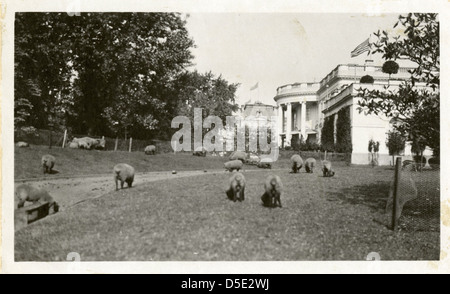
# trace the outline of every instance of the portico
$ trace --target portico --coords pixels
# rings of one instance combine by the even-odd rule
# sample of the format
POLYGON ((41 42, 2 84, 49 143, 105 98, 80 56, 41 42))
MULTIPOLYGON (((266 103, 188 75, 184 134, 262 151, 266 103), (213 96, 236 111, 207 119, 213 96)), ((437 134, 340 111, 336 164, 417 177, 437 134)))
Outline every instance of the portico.
POLYGON ((316 136, 318 127, 318 119, 317 115, 318 111, 317 99, 315 93, 318 87, 318 84, 313 84, 301 83, 299 84, 283 86, 278 89, 278 94, 275 99, 278 107, 279 128, 280 132, 279 146, 291 146, 293 139, 298 140, 303 139, 303 141, 310 140, 316 140, 316 136))

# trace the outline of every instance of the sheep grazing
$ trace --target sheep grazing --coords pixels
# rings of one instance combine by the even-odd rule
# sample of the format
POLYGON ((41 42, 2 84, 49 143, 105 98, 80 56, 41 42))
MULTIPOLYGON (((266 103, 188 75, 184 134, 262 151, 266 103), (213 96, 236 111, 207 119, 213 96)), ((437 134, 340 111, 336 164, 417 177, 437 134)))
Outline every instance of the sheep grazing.
POLYGON ((262 158, 257 164, 258 169, 259 168, 270 169, 272 168, 272 161, 273 163, 272 159, 268 158, 262 158))
POLYGON ((48 202, 50 207, 49 214, 55 213, 59 211, 59 206, 57 202, 53 198, 47 191, 40 189, 24 184, 23 184, 16 187, 15 193, 18 201, 17 205, 19 209, 20 208, 24 207, 25 202, 33 202, 35 205, 37 202, 42 203, 48 202))
POLYGON ((145 154, 150 155, 150 154, 153 155, 156 153, 156 146, 152 145, 149 145, 145 147, 145 151, 144 149, 145 154))
POLYGON ((261 159, 257 154, 251 153, 248 156, 248 157, 245 161, 246 164, 253 165, 257 165, 261 160, 261 159))
POLYGON ((323 162, 322 160, 323 168, 322 166, 323 176, 326 177, 331 177, 335 175, 335 173, 332 169, 331 166, 331 162, 326 160, 325 160, 323 162))
POLYGON ((73 138, 73 139, 69 146, 71 148, 89 149, 87 150, 95 149, 105 149, 106 143, 106 141, 103 136, 101 139, 96 139, 88 137, 85 137, 81 138, 73 138))
POLYGON ((47 155, 42 156, 41 163, 42 163, 43 171, 44 175, 46 173, 51 173, 53 168, 55 164, 55 157, 51 155, 47 154, 47 155))
POLYGON ((239 160, 245 163, 247 156, 246 152, 242 151, 235 151, 230 155, 229 160, 239 160))
POLYGON ((69 148, 76 149, 80 148, 79 147, 79 146, 78 142, 74 141, 73 141, 69 143, 69 148))
POLYGON ((104 150, 106 147, 106 141, 104 137, 104 136, 100 139, 96 139, 96 142, 94 144, 94 148, 97 149, 104 150))
MULTIPOLYGON (((75 136, 70 144, 73 146, 75 146, 75 144, 81 149, 90 149, 90 144, 83 138, 77 138, 75 136)), ((70 147, 73 148, 75 147, 70 147)))
POLYGON ((313 158, 308 158, 307 160, 306 158, 305 165, 305 169, 307 173, 313 173, 314 168, 316 164, 316 160, 313 158))
POLYGON ((278 207, 276 206, 282 207, 281 200, 281 196, 283 188, 283 186, 281 180, 279 176, 270 175, 266 178, 264 187, 266 192, 262 195, 261 199, 263 203, 264 206, 269 207, 278 207))
POLYGON ((29 144, 26 142, 20 141, 16 143, 16 146, 20 148, 29 147, 29 144))
POLYGON ((291 157, 292 169, 293 173, 295 173, 299 172, 303 165, 303 161, 299 154, 295 154, 291 157))
POLYGON ((126 182, 129 188, 132 187, 132 184, 134 180, 135 171, 133 167, 129 165, 124 163, 120 163, 120 164, 115 165, 113 169, 115 183, 116 187, 116 192, 118 189, 118 181, 122 182, 121 183, 121 188, 122 190, 125 182, 126 182))
POLYGON ((203 148, 197 148, 196 151, 193 152, 194 157, 195 156, 206 157, 206 153, 207 153, 206 149, 202 147, 203 148))
POLYGON ((242 169, 243 165, 242 161, 238 160, 234 160, 224 163, 224 165, 225 169, 231 172, 234 170, 240 171, 238 170, 242 169))
POLYGON ((229 188, 226 192, 227 195, 229 199, 235 202, 238 200, 240 201, 244 201, 245 197, 245 185, 246 183, 244 175, 242 173, 236 172, 230 177, 229 182, 229 188))

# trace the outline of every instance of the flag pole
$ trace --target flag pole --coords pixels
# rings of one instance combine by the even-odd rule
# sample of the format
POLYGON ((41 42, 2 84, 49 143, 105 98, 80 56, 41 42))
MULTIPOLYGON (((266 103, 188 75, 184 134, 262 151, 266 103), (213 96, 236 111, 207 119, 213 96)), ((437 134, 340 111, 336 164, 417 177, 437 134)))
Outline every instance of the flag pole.
POLYGON ((258 84, 258 94, 256 99, 254 100, 257 101, 258 101, 260 97, 260 92, 259 81, 258 84))

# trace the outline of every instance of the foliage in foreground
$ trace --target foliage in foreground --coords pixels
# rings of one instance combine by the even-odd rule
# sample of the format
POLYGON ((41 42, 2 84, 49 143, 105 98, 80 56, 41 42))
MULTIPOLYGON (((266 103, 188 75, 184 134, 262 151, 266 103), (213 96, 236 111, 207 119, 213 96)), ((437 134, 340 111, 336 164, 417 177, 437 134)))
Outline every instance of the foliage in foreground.
POLYGON ((440 76, 440 52, 439 23, 437 14, 411 13, 405 16, 401 15, 394 27, 400 24, 404 30, 403 35, 390 36, 386 31, 374 33, 379 39, 372 45, 372 54, 381 53, 384 59, 391 62, 385 62, 386 72, 391 75, 396 73, 394 61, 403 59, 413 61, 417 66, 410 72, 411 78, 402 82, 397 89, 392 89, 388 86, 381 90, 360 89, 361 100, 359 101, 360 111, 364 111, 369 114, 381 114, 395 119, 398 123, 393 127, 404 136, 424 143, 434 150, 435 156, 439 156, 440 136, 440 92, 439 88, 440 76))

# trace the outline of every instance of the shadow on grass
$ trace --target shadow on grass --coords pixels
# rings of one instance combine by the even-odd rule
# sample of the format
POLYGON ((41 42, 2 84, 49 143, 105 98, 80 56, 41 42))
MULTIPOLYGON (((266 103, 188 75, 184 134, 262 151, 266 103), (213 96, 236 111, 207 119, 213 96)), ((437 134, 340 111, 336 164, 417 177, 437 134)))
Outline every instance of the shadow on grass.
POLYGON ((61 173, 57 170, 51 169, 53 170, 51 170, 48 172, 44 172, 44 174, 48 174, 53 175, 61 173))
MULTIPOLYGON (((439 180, 429 181, 426 174, 419 174, 415 176, 420 178, 415 180, 418 192, 417 197, 407 202, 403 207, 402 213, 399 222, 399 227, 405 231, 433 231, 438 232, 440 228, 440 203, 439 180)), ((365 205, 381 216, 385 213, 385 209, 388 198, 390 185, 389 182, 380 181, 371 184, 361 185, 341 189, 328 198, 329 201, 339 201, 355 205, 365 205)), ((436 176, 430 173, 430 177, 436 176)))
POLYGON ((344 188, 335 193, 326 200, 333 201, 340 200, 343 202, 355 205, 365 205, 369 207, 374 210, 380 211, 385 209, 386 204, 388 196, 389 188, 389 183, 383 182, 379 182, 363 185, 359 185, 348 188, 344 188))

